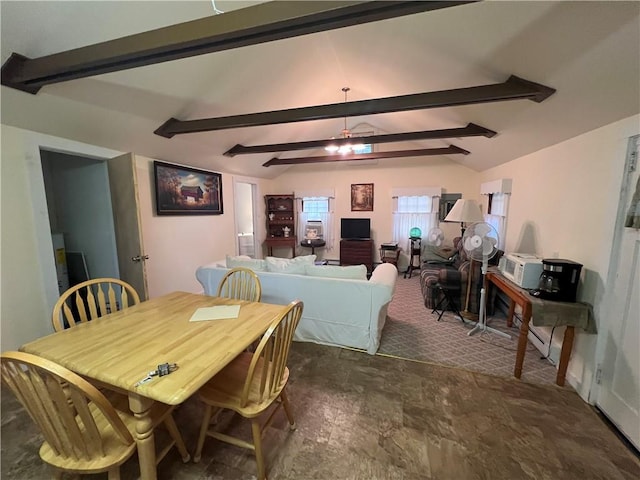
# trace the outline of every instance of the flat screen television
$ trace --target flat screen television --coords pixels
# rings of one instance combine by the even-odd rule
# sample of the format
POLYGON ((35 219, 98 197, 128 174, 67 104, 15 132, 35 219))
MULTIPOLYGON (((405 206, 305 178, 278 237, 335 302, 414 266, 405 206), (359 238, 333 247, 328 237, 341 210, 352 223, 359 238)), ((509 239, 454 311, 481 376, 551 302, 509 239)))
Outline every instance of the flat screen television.
POLYGON ((368 239, 371 237, 370 228, 370 218, 341 218, 341 239, 368 239))

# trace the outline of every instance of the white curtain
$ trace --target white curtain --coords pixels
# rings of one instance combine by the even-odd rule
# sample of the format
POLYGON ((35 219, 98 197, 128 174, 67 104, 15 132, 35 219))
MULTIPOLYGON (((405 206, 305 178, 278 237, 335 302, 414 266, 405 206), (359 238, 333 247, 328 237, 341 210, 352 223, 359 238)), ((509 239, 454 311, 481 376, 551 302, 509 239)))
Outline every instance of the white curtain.
POLYGON ((422 238, 425 238, 430 229, 438 226, 438 218, 437 214, 439 205, 439 197, 433 197, 425 195, 418 196, 399 196, 393 198, 393 241, 398 243, 406 252, 410 251, 410 230, 415 227, 419 228, 422 234, 422 238))
POLYGON ((303 197, 296 197, 297 224, 296 229, 299 243, 304 239, 306 222, 312 220, 321 221, 323 228, 323 237, 326 243, 325 251, 332 251, 334 243, 334 211, 334 198, 327 196, 307 196, 303 197), (326 202, 326 211, 321 206, 326 202), (307 211, 304 211, 305 203, 306 202, 307 211))

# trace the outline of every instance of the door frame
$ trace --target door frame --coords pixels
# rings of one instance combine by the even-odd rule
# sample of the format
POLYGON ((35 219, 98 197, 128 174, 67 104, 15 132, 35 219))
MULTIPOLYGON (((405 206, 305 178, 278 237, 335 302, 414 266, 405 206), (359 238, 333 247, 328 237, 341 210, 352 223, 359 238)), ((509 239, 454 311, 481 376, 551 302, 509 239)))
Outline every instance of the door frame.
MULTIPOLYGON (((609 259, 609 265, 607 276, 606 285, 613 285, 615 277, 618 273, 618 263, 620 259, 620 250, 627 208, 636 186, 631 183, 634 170, 640 169, 640 160, 636 158, 635 163, 635 169, 632 170, 632 152, 636 149, 635 143, 640 141, 640 134, 628 137, 620 189, 619 200, 609 259)), ((610 326, 608 322, 600 325, 596 343, 595 356, 596 364, 587 401, 593 405, 598 405, 598 399, 600 392, 600 375, 601 367, 605 359, 607 334, 610 326)), ((614 298, 610 291, 606 291, 602 304, 601 311, 608 311, 614 298)))
POLYGON ((262 253, 261 244, 257 239, 263 237, 263 233, 259 226, 265 223, 264 219, 265 217, 257 207, 258 198, 261 198, 259 184, 256 178, 238 176, 233 176, 234 221, 235 247, 236 256, 239 252, 238 239, 238 226, 237 211, 235 203, 237 199, 237 189, 236 184, 241 183, 250 184, 252 193, 252 217, 254 237, 254 250, 256 258, 262 258, 262 253))
MULTIPOLYGON (((42 275, 42 289, 44 293, 44 303, 48 311, 52 311, 54 306, 60 295, 58 288, 57 275, 53 254, 53 245, 51 236, 49 216, 40 153, 40 149, 59 153, 86 157, 98 160, 105 160, 126 153, 51 136, 30 132, 25 142, 28 183, 31 188, 31 193, 34 229, 36 233, 35 243, 42 275)), ((46 322, 50 327, 50 318, 46 318, 46 322)))

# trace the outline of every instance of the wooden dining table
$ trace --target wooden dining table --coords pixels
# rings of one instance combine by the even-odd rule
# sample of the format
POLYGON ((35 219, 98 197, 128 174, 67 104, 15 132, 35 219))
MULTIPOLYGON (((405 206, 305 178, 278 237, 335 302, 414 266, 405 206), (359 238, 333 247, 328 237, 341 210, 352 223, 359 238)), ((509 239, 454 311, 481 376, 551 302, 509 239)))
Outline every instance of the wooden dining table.
POLYGON ((30 342, 22 346, 21 350, 53 361, 85 377, 127 392, 130 409, 136 417, 135 438, 137 445, 142 480, 153 480, 157 479, 155 444, 153 429, 149 413, 155 401, 175 406, 181 404, 265 332, 278 315, 284 311, 285 306, 256 302, 250 302, 182 292, 174 292, 30 342), (191 317, 197 309, 220 305, 241 305, 237 318, 190 322, 191 317), (176 364, 177 370, 161 377, 155 376, 150 381, 137 385, 140 380, 163 363, 176 364))

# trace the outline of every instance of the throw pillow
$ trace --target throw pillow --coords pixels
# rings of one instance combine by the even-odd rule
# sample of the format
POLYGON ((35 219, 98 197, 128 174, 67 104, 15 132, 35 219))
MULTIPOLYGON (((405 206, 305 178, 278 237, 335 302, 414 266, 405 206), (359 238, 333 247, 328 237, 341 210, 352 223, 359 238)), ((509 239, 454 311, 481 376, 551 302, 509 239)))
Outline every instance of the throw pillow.
POLYGON ((341 266, 336 266, 326 265, 322 266, 310 265, 306 265, 306 275, 316 277, 335 278, 346 279, 367 280, 367 269, 365 265, 341 266))
POLYGON ((266 257, 265 261, 267 271, 277 273, 288 273, 305 275, 305 265, 313 265, 316 255, 309 255, 307 256, 301 256, 290 259, 274 257, 266 257))
POLYGON ((265 260, 261 259, 253 259, 248 256, 243 255, 234 257, 227 255, 226 258, 226 268, 232 268, 241 267, 248 268, 254 271, 266 271, 266 264, 265 260))

